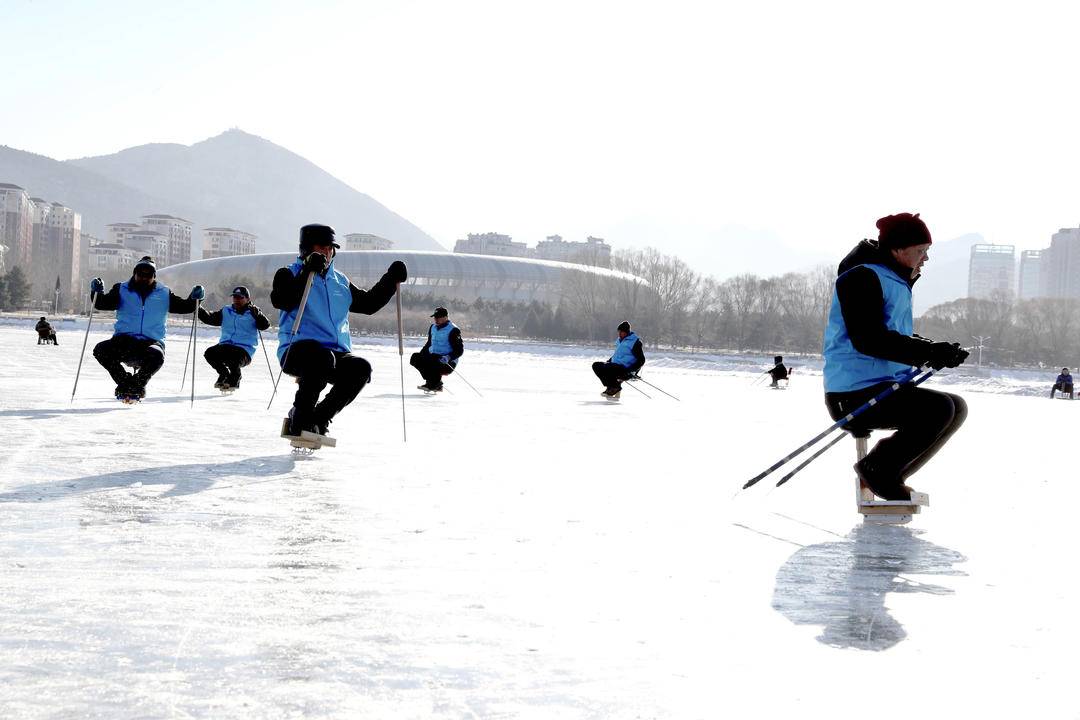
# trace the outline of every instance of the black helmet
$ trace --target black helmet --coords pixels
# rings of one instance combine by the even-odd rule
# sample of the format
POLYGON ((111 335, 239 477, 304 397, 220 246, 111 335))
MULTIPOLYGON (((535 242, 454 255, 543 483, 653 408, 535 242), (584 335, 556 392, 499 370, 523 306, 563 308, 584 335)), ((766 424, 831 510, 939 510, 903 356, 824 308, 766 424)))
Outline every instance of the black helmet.
POLYGON ((328 225, 316 224, 309 224, 301 227, 299 241, 299 251, 301 256, 306 256, 311 252, 315 245, 329 245, 336 249, 340 249, 340 245, 336 241, 334 228, 328 225))
POLYGON ((779 363, 783 362, 783 357, 778 355, 779 356, 774 356, 774 363, 779 364, 779 363))
POLYGON ((151 256, 143 256, 135 265, 133 269, 133 274, 138 273, 139 269, 142 268, 148 269, 152 275, 156 276, 156 265, 151 256))

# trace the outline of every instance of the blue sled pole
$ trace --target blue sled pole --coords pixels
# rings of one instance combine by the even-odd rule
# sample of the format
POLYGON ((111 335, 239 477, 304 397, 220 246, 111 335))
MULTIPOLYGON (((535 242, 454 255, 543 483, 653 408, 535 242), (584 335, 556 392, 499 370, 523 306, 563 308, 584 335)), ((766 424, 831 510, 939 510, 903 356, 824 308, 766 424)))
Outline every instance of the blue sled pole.
MULTIPOLYGON (((933 375, 936 371, 931 369, 916 377, 921 368, 915 368, 902 380, 893 384, 866 403, 839 420, 825 430, 767 469, 747 482, 741 489, 747 489, 769 475, 804 451, 817 443, 835 430, 841 428, 901 388, 908 385, 917 386, 933 375)), ((805 463, 795 471, 804 467, 805 463)), ((783 481, 789 479, 785 477, 783 481)))

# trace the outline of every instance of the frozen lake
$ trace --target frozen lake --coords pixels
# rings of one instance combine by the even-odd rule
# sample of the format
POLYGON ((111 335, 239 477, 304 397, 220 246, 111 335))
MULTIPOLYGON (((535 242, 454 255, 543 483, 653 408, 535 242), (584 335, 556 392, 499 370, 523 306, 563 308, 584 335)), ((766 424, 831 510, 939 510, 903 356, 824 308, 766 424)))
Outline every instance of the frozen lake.
MULTIPOLYGON (((683 400, 624 389, 621 404, 604 402, 588 364, 606 355, 594 351, 468 343, 461 370, 483 397, 452 376, 442 396, 422 397, 416 371, 405 365, 408 442, 403 444, 397 346, 373 341, 355 348, 374 365, 374 381, 331 427, 339 446, 296 460, 277 433, 295 387, 284 379, 272 411, 265 410, 272 382, 260 349, 236 395, 222 397, 210 388, 215 376, 200 355, 217 331, 200 333, 196 401, 179 392, 187 334, 171 332, 166 363, 140 406, 121 406, 89 347, 111 334, 95 324, 74 403, 69 402, 83 331, 64 325, 59 347, 37 346, 31 326, 0 325, 0 412, 8 437, 0 471, 0 718, 644 718, 942 716, 1080 718, 1073 660, 1080 631, 1072 505, 1078 494, 1072 451, 1080 403, 985 391, 987 382, 953 375, 929 381, 966 395, 969 423, 912 482, 933 504, 906 527, 864 527, 853 502, 853 442, 844 441, 779 490, 767 481, 738 494, 741 483, 827 426, 819 373, 799 372, 785 393, 753 385, 751 370, 679 356, 647 364, 643 376, 683 400)), ((1015 380, 1033 393, 1050 389, 1046 382, 1015 380)))

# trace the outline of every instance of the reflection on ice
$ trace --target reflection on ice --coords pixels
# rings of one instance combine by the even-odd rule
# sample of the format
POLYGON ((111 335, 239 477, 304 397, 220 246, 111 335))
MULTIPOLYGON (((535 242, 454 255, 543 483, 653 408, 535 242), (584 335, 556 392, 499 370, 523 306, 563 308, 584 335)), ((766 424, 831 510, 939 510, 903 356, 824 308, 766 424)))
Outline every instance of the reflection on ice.
POLYGON ((960 553, 917 538, 912 530, 906 527, 860 524, 851 531, 845 540, 811 545, 799 550, 778 570, 772 606, 794 623, 824 626, 818 641, 833 647, 880 651, 894 646, 906 638, 904 627, 885 608, 885 596, 891 592, 911 592, 945 595, 953 592, 950 588, 922 583, 909 579, 905 575, 960 575, 965 574, 952 566, 967 559, 960 553))

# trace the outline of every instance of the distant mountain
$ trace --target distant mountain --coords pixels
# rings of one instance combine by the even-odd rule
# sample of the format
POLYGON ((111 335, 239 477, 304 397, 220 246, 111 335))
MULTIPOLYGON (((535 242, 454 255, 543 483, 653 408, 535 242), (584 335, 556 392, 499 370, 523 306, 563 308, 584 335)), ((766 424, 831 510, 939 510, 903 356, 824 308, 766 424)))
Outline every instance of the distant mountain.
POLYGON ((924 267, 922 276, 916 283, 913 294, 914 313, 917 317, 934 305, 966 297, 970 251, 973 245, 985 242, 982 235, 974 232, 950 240, 933 243, 929 250, 929 260, 924 267))
POLYGON ((341 235, 352 232, 369 233, 387 237, 400 249, 443 250, 439 243, 414 225, 363 193, 356 191, 298 155, 261 138, 235 129, 191 146, 172 144, 152 144, 135 147, 110 155, 58 162, 46 157, 0 146, 0 182, 10 182, 26 188, 32 195, 66 204, 83 214, 83 230, 104 238, 107 223, 136 222, 142 214, 163 213, 184 217, 194 223, 193 246, 201 246, 201 228, 226 225, 258 235, 257 249, 266 253, 295 250, 299 226, 315 221, 333 225, 341 235))
POLYGON ((66 205, 81 213, 83 231, 105 239, 105 227, 108 223, 137 221, 140 215, 156 212, 155 208, 175 208, 169 213, 182 216, 193 211, 192 207, 167 201, 84 169, 40 155, 0 146, 0 182, 8 182, 24 188, 31 196, 66 205))

